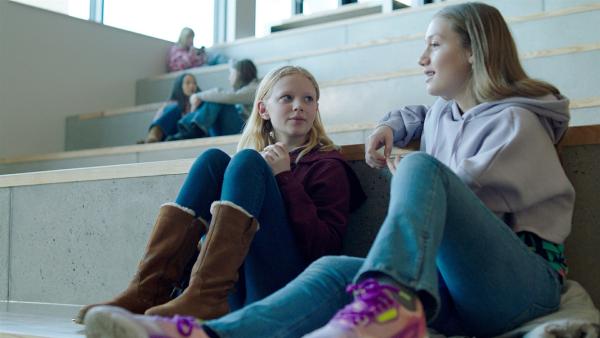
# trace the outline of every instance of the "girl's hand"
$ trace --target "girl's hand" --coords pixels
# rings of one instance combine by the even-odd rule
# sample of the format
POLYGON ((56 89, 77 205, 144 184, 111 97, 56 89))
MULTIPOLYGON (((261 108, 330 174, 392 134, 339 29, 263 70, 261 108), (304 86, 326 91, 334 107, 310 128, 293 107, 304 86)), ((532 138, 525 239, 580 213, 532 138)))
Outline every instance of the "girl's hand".
POLYGON ((374 168, 382 168, 386 165, 387 159, 389 159, 392 150, 393 142, 393 132, 391 128, 387 126, 380 126, 368 137, 365 149, 365 160, 368 165, 374 168), (384 145, 384 154, 382 155, 376 151, 384 145))
POLYGON ((197 95, 193 94, 194 95, 191 95, 189 99, 190 105, 190 111, 194 111, 199 107, 202 102, 202 101, 197 95))
POLYGON ((290 160, 289 153, 286 146, 283 143, 279 142, 278 143, 265 147, 265 149, 260 153, 272 169, 274 176, 282 172, 289 171, 291 170, 290 165, 290 160))

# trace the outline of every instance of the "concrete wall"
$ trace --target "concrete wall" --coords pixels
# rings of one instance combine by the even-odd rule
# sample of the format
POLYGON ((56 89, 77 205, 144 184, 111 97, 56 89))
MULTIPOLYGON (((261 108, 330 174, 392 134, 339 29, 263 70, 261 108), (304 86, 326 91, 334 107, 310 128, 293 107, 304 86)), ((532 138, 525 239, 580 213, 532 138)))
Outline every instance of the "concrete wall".
POLYGON ((135 81, 140 78, 157 75, 165 72, 165 54, 170 43, 160 40, 8 1, 0 0, 0 157, 28 154, 60 151, 64 150, 65 118, 72 115, 130 106, 134 104, 135 92, 135 81))
POLYGON ((600 155, 600 145, 583 145, 581 146, 568 147, 563 150, 561 157, 565 170, 576 191, 575 210, 573 217, 573 228, 565 244, 565 248, 569 266, 569 273, 568 278, 576 280, 589 292, 597 307, 600 307, 600 271, 599 256, 592 253, 597 251, 600 240, 600 210, 597 198, 600 188, 598 159, 600 155))
POLYGON ((9 242, 10 205, 10 192, 9 188, 1 188, 0 191, 0 302, 9 299, 8 287, 9 265, 8 267, 10 249, 9 242))

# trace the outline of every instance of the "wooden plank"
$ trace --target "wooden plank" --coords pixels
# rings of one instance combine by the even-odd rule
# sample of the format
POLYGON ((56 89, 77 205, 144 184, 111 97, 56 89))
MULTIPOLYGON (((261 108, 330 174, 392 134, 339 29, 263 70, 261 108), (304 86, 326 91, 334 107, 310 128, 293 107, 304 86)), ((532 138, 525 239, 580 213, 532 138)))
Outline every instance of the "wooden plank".
MULTIPOLYGON (((340 151, 341 153, 347 161, 360 161, 365 159, 365 144, 355 144, 353 145, 342 145, 340 151)), ((412 152, 419 150, 420 146, 420 141, 413 141, 405 147, 401 148, 394 147, 392 151, 392 155, 403 156, 412 152)))
POLYGON ((585 126, 570 127, 567 131, 565 135, 559 144, 559 147, 585 145, 600 144, 600 125, 591 125, 585 126))

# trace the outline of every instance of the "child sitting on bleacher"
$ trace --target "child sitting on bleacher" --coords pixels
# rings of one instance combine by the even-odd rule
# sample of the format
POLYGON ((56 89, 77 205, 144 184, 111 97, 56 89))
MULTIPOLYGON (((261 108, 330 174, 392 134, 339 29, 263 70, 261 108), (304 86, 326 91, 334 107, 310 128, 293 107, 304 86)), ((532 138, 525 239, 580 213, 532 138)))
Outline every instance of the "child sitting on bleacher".
POLYGON ((193 46, 194 37, 195 37, 194 31, 190 28, 184 27, 181 32, 178 41, 169 49, 167 67, 169 72, 178 71, 198 67, 205 65, 214 65, 228 62, 227 58, 219 53, 208 53, 204 47, 197 49, 193 46))
POLYGON ((297 278, 272 296, 219 319, 200 323, 193 318, 161 318, 135 315, 108 307, 85 319, 92 323, 104 323, 124 332, 140 332, 139 336, 184 337, 300 337, 308 333, 307 338, 357 338, 426 337, 426 322, 444 336, 492 337, 501 335, 531 320, 558 310, 566 269, 563 243, 570 231, 575 199, 574 189, 561 166, 555 147, 567 129, 569 120, 569 102, 554 86, 528 77, 520 63, 514 41, 503 17, 496 8, 480 3, 464 3, 445 7, 433 17, 426 34, 426 47, 419 60, 429 94, 439 97, 432 107, 410 106, 386 114, 367 142, 366 162, 373 167, 388 167, 393 174, 388 213, 366 258, 344 257, 326 257, 315 262, 297 278), (422 151, 405 157, 399 162, 390 158, 392 144, 402 147, 420 138, 422 151), (385 155, 379 155, 377 150, 382 147, 385 155))
POLYGON ((214 136, 230 135, 240 133, 244 123, 247 119, 252 108, 252 104, 258 83, 256 67, 251 60, 246 59, 235 62, 231 62, 229 79, 232 89, 226 90, 219 88, 213 88, 205 91, 193 90, 186 88, 188 82, 184 81, 186 75, 190 76, 189 82, 196 81, 193 75, 188 74, 181 75, 175 82, 170 101, 176 101, 176 104, 169 104, 158 113, 151 125, 145 143, 180 140, 214 136))
MULTIPOLYGON (((238 145, 238 153, 232 157, 218 149, 206 150, 193 164, 175 202, 162 206, 137 273, 127 289, 113 300, 103 304, 119 306, 135 313, 169 316, 177 314, 206 319, 217 318, 266 297, 287 284, 314 260, 324 255, 340 253, 349 213, 363 202, 364 194, 356 176, 325 132, 318 111, 319 88, 313 76, 303 68, 287 66, 270 72, 261 82, 250 118, 238 145), (197 245, 201 249, 192 270, 189 285, 179 297, 170 300, 171 290, 181 280, 185 265, 193 259, 197 245)), ((84 307, 75 321, 81 322, 86 312, 97 304, 84 307)))
POLYGON ((199 91, 196 79, 193 74, 185 73, 177 77, 174 83, 169 100, 156 114, 150 127, 146 139, 137 143, 150 143, 159 142, 179 132, 177 127, 179 120, 191 111, 190 96, 199 91))
POLYGON ((178 122, 178 132, 166 140, 176 140, 237 134, 241 132, 243 125, 250 113, 258 85, 257 70, 253 62, 247 58, 234 62, 230 62, 229 73, 229 81, 232 89, 214 88, 193 94, 190 98, 191 112, 178 122))

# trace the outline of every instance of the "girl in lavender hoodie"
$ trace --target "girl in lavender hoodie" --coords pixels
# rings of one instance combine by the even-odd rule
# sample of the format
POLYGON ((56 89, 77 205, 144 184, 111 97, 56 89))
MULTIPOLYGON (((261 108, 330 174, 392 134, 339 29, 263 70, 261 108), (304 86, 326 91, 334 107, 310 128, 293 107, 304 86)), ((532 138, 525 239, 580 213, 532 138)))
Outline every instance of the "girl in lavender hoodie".
MULTIPOLYGON (((386 114, 367 142, 366 161, 373 167, 388 166, 393 174, 388 214, 367 257, 325 257, 314 263, 294 281, 270 297, 216 321, 194 326, 191 337, 298 337, 325 325, 307 336, 311 338, 326 337, 425 337, 427 324, 445 335, 496 336, 536 317, 555 311, 559 305, 562 280, 566 269, 562 244, 570 231, 574 200, 574 191, 559 163, 554 147, 565 132, 569 119, 568 100, 552 85, 528 78, 520 64, 514 42, 500 13, 493 7, 478 2, 447 6, 435 15, 427 30, 425 50, 418 61, 424 71, 428 93, 440 97, 431 107, 411 106, 386 114), (390 157, 392 145, 402 146, 420 138, 422 151, 408 156, 399 162, 390 157), (354 296, 345 295, 343 291, 350 282, 348 289, 354 296), (382 147, 384 156, 375 151, 382 147)), ((116 314, 115 320, 148 326, 148 319, 116 314)), ((183 320, 171 319, 172 326, 183 320)), ((169 337, 180 337, 175 330, 169 337)))

